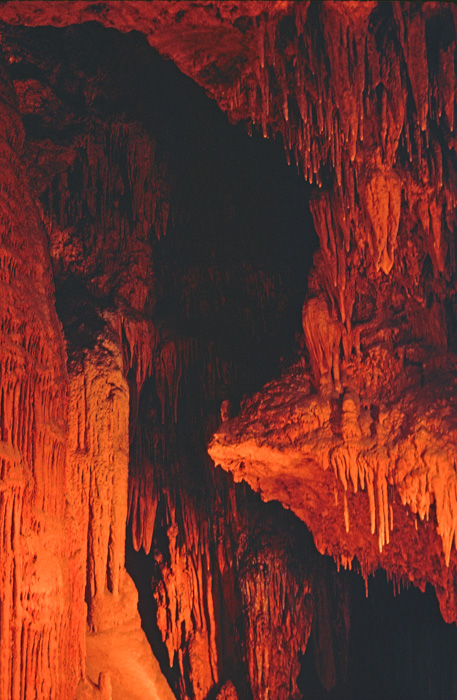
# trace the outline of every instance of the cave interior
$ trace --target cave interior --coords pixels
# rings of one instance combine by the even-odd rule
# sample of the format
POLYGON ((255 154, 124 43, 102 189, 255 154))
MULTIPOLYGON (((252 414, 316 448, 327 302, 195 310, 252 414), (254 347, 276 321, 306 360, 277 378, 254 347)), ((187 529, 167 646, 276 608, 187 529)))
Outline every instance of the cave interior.
POLYGON ((457 266, 457 141, 454 130, 457 8, 449 2, 228 1, 56 2, 7 0, 0 7, 0 150, 0 700, 451 700, 457 697, 457 266))

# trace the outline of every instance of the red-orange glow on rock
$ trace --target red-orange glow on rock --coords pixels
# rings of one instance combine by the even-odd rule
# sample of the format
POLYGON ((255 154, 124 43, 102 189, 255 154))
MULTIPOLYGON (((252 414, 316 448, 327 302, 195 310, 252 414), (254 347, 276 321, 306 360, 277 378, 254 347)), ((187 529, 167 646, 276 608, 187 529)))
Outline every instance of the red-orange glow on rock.
MULTIPOLYGON (((6 61, 1 70, 0 281, 0 699, 109 697, 126 689, 115 677, 123 635, 132 632, 130 654, 144 649, 133 586, 125 571, 125 524, 136 552, 145 551, 157 644, 176 694, 184 698, 299 698, 298 678, 314 615, 328 614, 328 600, 314 589, 311 565, 291 552, 293 525, 210 465, 203 447, 216 429, 208 450, 215 463, 270 501, 278 501, 309 526, 318 549, 348 569, 356 559, 365 578, 381 566, 392 578, 435 587, 445 621, 457 621, 454 581, 457 567, 456 288, 457 172, 455 126, 457 9, 449 3, 311 2, 4 2, 0 9, 6 61), (238 344, 268 343, 267 327, 285 312, 280 302, 281 272, 213 262, 173 266, 188 254, 184 235, 168 245, 169 233, 186 226, 192 206, 181 206, 179 168, 163 150, 172 146, 171 126, 157 117, 161 105, 134 104, 139 92, 122 92, 106 67, 91 64, 91 54, 52 58, 23 33, 26 26, 74 27, 89 21, 124 33, 139 30, 155 49, 206 90, 233 122, 244 120, 267 137, 281 134, 287 156, 313 188, 310 207, 319 243, 302 309, 301 358, 261 391, 243 401, 239 415, 232 417, 226 390, 239 385, 243 367, 238 344), (242 339, 218 340, 227 331, 216 317, 232 303, 234 328, 247 330, 242 339), (7 41, 8 26, 18 26, 18 39, 7 41), (223 400, 223 424, 217 429, 216 415, 223 400), (277 296, 273 321, 267 312, 277 296)), ((323 632, 316 655, 329 691, 337 676, 323 632)), ((125 55, 150 55, 132 40, 125 55)), ((146 688, 156 687, 143 666, 138 671, 146 688)), ((338 620, 346 643, 350 622, 338 620)), ((229 221, 233 207, 228 203, 220 216, 229 221)), ((171 695, 156 668, 164 696, 171 695)))
POLYGON ((2 152, 1 184, 0 361, 0 562, 0 697, 5 698, 29 698, 38 687, 42 697, 57 698, 71 695, 84 667, 84 612, 82 560, 79 556, 80 542, 71 509, 65 499, 68 477, 66 434, 67 404, 67 380, 62 332, 53 305, 51 269, 44 228, 23 163, 24 133, 11 84, 2 69, 0 88, 2 92, 0 143, 2 152))
MULTIPOLYGON (((293 381, 303 370, 292 370, 279 385, 270 386, 235 421, 224 425, 209 448, 214 460, 261 489, 264 498, 280 498, 311 526, 319 547, 338 556, 355 556, 369 569, 381 564, 418 582, 447 580, 445 568, 450 565, 455 530, 453 406, 453 378, 454 356, 446 353, 445 297, 452 293, 455 183, 453 159, 453 98, 443 91, 446 70, 448 84, 454 84, 454 67, 447 63, 448 50, 455 56, 455 38, 438 39, 437 24, 453 21, 450 5, 401 6, 394 2, 391 16, 370 4, 360 4, 360 18, 348 4, 323 3, 325 53, 320 55, 311 32, 297 28, 296 37, 290 32, 288 40, 297 75, 307 75, 314 84, 313 97, 303 101, 303 82, 296 86, 285 58, 259 57, 286 87, 288 101, 295 94, 299 106, 294 122, 284 110, 282 94, 270 92, 269 120, 278 123, 287 147, 304 146, 295 153, 309 179, 322 180, 320 173, 329 156, 335 173, 334 185, 312 199, 311 206, 321 245, 303 312, 303 326, 317 397, 304 388, 295 389, 293 381), (441 573, 430 562, 428 547, 413 547, 395 525, 400 502, 425 523, 422 529, 438 530, 443 556, 441 573), (369 541, 359 549, 362 513, 367 509, 370 532, 376 536, 380 555, 375 554, 369 541), (330 509, 335 515, 317 525, 318 513, 340 483, 344 493, 330 509), (317 492, 318 509, 306 494, 301 500, 287 485, 303 478, 301 493, 317 492), (348 498, 349 484, 356 493, 359 486, 368 494, 368 505, 351 506, 361 497, 348 498), (315 461, 326 475, 327 488, 315 489, 315 461), (404 541, 402 557, 388 554, 395 536, 404 541), (434 271, 424 286, 423 271, 427 255, 434 271), (335 517, 341 518, 336 539, 331 534, 335 517), (407 75, 413 99, 408 98, 407 75)), ((259 121, 259 103, 248 100, 244 107, 254 121, 259 121)), ((444 616, 450 617, 446 596, 452 593, 439 593, 444 616)))

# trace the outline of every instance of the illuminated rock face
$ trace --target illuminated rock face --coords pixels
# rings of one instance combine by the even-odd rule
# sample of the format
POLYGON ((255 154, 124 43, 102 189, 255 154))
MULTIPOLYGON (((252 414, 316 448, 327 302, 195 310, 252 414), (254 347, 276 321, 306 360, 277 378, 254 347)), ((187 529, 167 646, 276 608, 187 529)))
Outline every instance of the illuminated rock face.
POLYGON ((250 78, 244 75, 237 107, 259 123, 265 112, 278 127, 308 179, 323 184, 310 203, 320 244, 303 309, 303 328, 311 373, 298 366, 247 405, 239 418, 219 431, 209 451, 216 461, 261 489, 265 498, 279 498, 311 527, 318 547, 346 565, 356 556, 364 572, 382 567, 421 586, 430 581, 436 586, 444 619, 456 620, 453 580, 456 520, 454 402, 455 363, 454 344, 455 207, 454 90, 455 35, 452 5, 352 4, 325 3, 320 9, 309 7, 307 17, 289 21, 287 36, 275 19, 266 30, 258 60, 260 81, 275 81, 283 86, 283 98, 263 87, 257 101, 244 88, 250 78), (275 56, 269 35, 285 44, 282 59, 275 56), (312 20, 311 12, 322 14, 322 24, 312 20))
POLYGON ((2 67, 1 190, 1 301, 0 306, 2 339, 0 352, 1 382, 1 444, 0 518, 1 596, 0 695, 5 698, 35 697, 35 688, 43 697, 60 698, 72 693, 84 667, 84 608, 81 545, 72 508, 65 497, 69 477, 66 437, 68 403, 66 394, 68 383, 62 334, 53 303, 52 276, 45 231, 23 161, 24 135, 12 86, 2 67))
MULTIPOLYGON (((4 3, 0 11, 6 67, 2 70, 2 196, 1 397, 0 697, 74 698, 116 694, 116 677, 85 678, 85 625, 90 632, 89 653, 116 627, 132 625, 139 636, 132 583, 124 570, 124 532, 143 555, 131 554, 131 570, 153 620, 154 648, 176 696, 183 698, 300 698, 297 680, 313 620, 330 618, 327 588, 316 573, 316 554, 295 517, 263 502, 226 473, 293 511, 310 529, 318 549, 346 568, 356 559, 364 577, 380 566, 392 577, 435 587, 444 619, 457 621, 454 589, 457 500, 455 461, 455 202, 457 191, 454 127, 455 75, 455 10, 450 4, 264 2, 260 3, 4 3), (305 292, 306 256, 287 219, 273 225, 279 179, 257 188, 244 176, 245 203, 234 205, 238 191, 214 169, 206 178, 185 165, 186 148, 204 173, 210 162, 197 160, 211 142, 211 128, 196 144, 184 138, 160 101, 167 91, 149 92, 156 79, 146 40, 121 36, 111 28, 141 31, 150 43, 208 91, 233 121, 248 120, 266 135, 281 132, 287 153, 313 187, 310 206, 320 244, 305 292), (237 399, 264 384, 293 343, 295 317, 303 306, 300 360, 236 408, 237 399), (63 30, 11 28, 9 24, 65 26, 89 20, 106 26, 63 30), (272 249, 276 264, 251 256, 250 243, 258 251, 272 249), (143 561, 149 577, 143 593, 136 561, 143 561), (214 469, 205 453, 213 432, 209 455, 226 470, 214 469), (249 209, 261 190, 262 207, 249 209)), ((348 604, 344 599, 337 614, 338 648, 333 649, 327 626, 317 634, 321 683, 330 691, 344 671, 349 631, 348 604)))
MULTIPOLYGON (((145 86, 159 81, 158 62, 145 43, 92 27, 59 32, 3 29, 3 46, 27 132, 25 154, 41 221, 45 223, 52 263, 56 307, 62 325, 58 327, 69 414, 62 414, 67 462, 66 494, 74 527, 81 662, 67 691, 52 688, 57 697, 75 697, 82 700, 96 694, 123 697, 113 659, 120 658, 114 647, 127 633, 137 639, 133 585, 124 570, 125 527, 136 551, 143 547, 151 574, 147 582, 155 628, 162 640, 154 645, 177 696, 206 698, 211 691, 223 697, 299 697, 297 677, 311 627, 313 546, 293 545, 307 535, 290 515, 266 508, 248 489, 236 487, 224 472, 216 473, 206 454, 207 441, 220 422, 220 405, 237 399, 247 386, 260 386, 293 339, 296 324, 284 310, 293 302, 297 320, 304 292, 303 265, 294 249, 284 257, 276 238, 278 197, 292 238, 303 229, 302 217, 291 212, 288 174, 282 153, 274 152, 278 174, 255 181, 261 167, 240 162, 247 139, 244 133, 232 136, 234 152, 220 144, 210 128, 199 133, 172 112, 175 86, 190 91, 178 74, 168 71, 171 88, 162 80, 150 105, 138 99, 145 86), (135 81, 109 75, 115 59, 135 81), (258 239, 274 246, 256 263, 258 239), (87 626, 87 676, 84 680, 85 622, 87 626), (242 166, 242 175, 231 176, 231 162, 242 166), (202 161, 200 151, 210 140, 209 153, 202 161), (270 206, 256 204, 266 191, 270 206), (283 194, 280 176, 287 176, 283 194)), ((71 557, 66 538, 59 538, 65 556, 71 557)), ((305 192, 304 184, 292 178, 292 188, 305 192)), ((252 146, 251 157, 259 159, 258 144, 252 146)), ((228 135, 231 128, 219 117, 228 135)))

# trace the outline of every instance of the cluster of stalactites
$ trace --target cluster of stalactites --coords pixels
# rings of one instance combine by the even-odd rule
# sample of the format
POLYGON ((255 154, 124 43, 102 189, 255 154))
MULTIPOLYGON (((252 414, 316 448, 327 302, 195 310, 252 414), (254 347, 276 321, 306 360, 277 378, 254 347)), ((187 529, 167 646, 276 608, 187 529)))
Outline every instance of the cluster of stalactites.
MULTIPOLYGON (((424 419, 419 420, 416 427, 407 439, 398 439, 393 427, 398 416, 391 417, 387 412, 381 412, 373 430, 373 421, 368 411, 360 409, 360 403, 356 394, 348 391, 343 397, 342 410, 342 441, 329 452, 329 463, 343 488, 344 517, 346 532, 350 532, 350 518, 347 493, 351 487, 355 494, 359 488, 367 492, 369 504, 371 534, 377 534, 380 553, 389 543, 394 524, 391 494, 395 488, 403 505, 408 507, 415 517, 416 530, 419 520, 429 520, 431 507, 435 503, 437 530, 441 540, 446 566, 449 566, 453 544, 457 547, 457 479, 454 456, 455 444, 452 429, 447 429, 444 421, 439 432, 434 425, 427 426, 424 419)), ((336 501, 339 494, 335 491, 336 501)))
POLYGON ((263 552, 257 557, 251 555, 251 560, 241 573, 241 589, 244 606, 246 612, 247 652, 251 683, 254 697, 268 698, 270 690, 275 689, 274 697, 283 700, 302 697, 296 682, 300 669, 297 652, 302 655, 306 648, 311 629, 313 610, 311 599, 311 587, 309 582, 299 582, 285 569, 283 552, 274 552, 272 547, 265 546, 263 552), (283 653, 285 648, 297 650, 292 656, 283 653), (286 678, 290 679, 289 685, 283 682, 286 678), (265 645, 265 639, 269 639, 269 643, 265 645))
MULTIPOLYGON (((155 551, 155 559, 161 573, 153 583, 154 595, 158 605, 158 625, 169 654, 170 665, 178 665, 182 672, 182 691, 185 695, 184 678, 191 682, 195 698, 204 698, 220 679, 224 656, 220 635, 220 604, 224 600, 225 614, 230 620, 235 620, 242 638, 246 635, 246 651, 242 641, 232 651, 240 658, 246 653, 247 673, 254 697, 268 697, 268 693, 279 700, 300 697, 296 682, 300 669, 299 654, 304 652, 311 629, 312 614, 311 585, 304 572, 293 566, 280 535, 270 533, 257 552, 253 551, 260 542, 259 532, 246 538, 248 520, 251 531, 259 527, 255 507, 249 516, 238 509, 236 487, 232 484, 219 485, 219 496, 226 490, 228 509, 224 511, 215 500, 212 519, 208 520, 192 499, 180 492, 182 512, 178 512, 170 498, 167 503, 166 519, 168 544, 166 552, 155 551)), ((224 645, 232 645, 233 639, 225 638, 224 645)), ((230 697, 237 698, 233 686, 230 697)))
MULTIPOLYGON (((191 682, 196 698, 204 698, 219 680, 217 633, 213 576, 216 566, 211 552, 210 533, 191 503, 187 504, 185 515, 180 515, 170 501, 167 506, 167 532, 169 560, 165 562, 157 549, 155 554, 157 564, 160 568, 160 578, 153 582, 154 596, 158 605, 157 623, 168 652, 170 667, 178 662, 183 695, 186 694, 185 679, 191 682)), ((224 549, 221 542, 219 556, 224 563, 224 549)))
POLYGON ((135 378, 130 384, 131 433, 130 470, 128 508, 128 516, 132 524, 133 547, 138 551, 142 547, 148 554, 151 548, 157 505, 158 484, 166 462, 170 457, 167 452, 170 439, 178 419, 178 399, 183 372, 193 362, 196 352, 196 343, 191 339, 174 338, 148 322, 124 319, 123 326, 125 365, 126 373, 134 369, 135 378))
POLYGON ((57 275, 64 279, 68 275, 81 280, 95 297, 107 297, 115 291, 118 304, 142 313, 153 305, 154 266, 151 253, 154 237, 160 239, 166 234, 169 217, 169 187, 166 183, 164 162, 157 154, 155 143, 139 125, 114 122, 107 128, 94 120, 90 132, 82 137, 77 137, 68 154, 70 165, 55 175, 43 197, 44 205, 50 220, 51 254, 57 275))
POLYGON ((394 267, 401 225, 401 204, 406 202, 410 212, 402 227, 408 231, 418 224, 436 275, 444 273, 447 249, 446 232, 453 231, 457 175, 449 149, 453 142, 455 102, 455 49, 454 12, 448 4, 425 3, 423 8, 411 3, 349 3, 326 2, 321 4, 295 3, 293 15, 281 18, 264 14, 257 17, 256 53, 232 90, 225 94, 222 106, 235 118, 247 117, 255 124, 261 124, 264 135, 280 130, 288 153, 293 153, 307 180, 326 187, 312 199, 311 207, 321 246, 321 287, 325 290, 334 319, 344 324, 349 337, 358 268, 364 267, 370 276, 389 275, 394 267))
POLYGON ((437 126, 454 131, 455 69, 455 36, 453 28, 453 13, 449 6, 420 8, 406 3, 386 3, 382 10, 377 2, 341 3, 327 1, 310 9, 308 3, 295 3, 293 14, 284 18, 262 14, 257 19, 257 38, 255 55, 232 89, 224 94, 223 106, 235 118, 248 116, 254 124, 260 124, 267 138, 271 127, 280 129, 288 152, 293 153, 307 180, 321 184, 329 160, 339 187, 345 189, 353 175, 350 163, 354 164, 367 136, 382 148, 385 161, 391 166, 395 163, 400 140, 404 140, 408 156, 426 157, 423 147, 432 141, 431 132, 437 126), (437 32, 435 21, 440 23, 442 43, 431 48, 431 32, 437 32))
POLYGON ((379 550, 381 553, 384 546, 389 543, 393 522, 392 508, 389 504, 388 497, 389 460, 380 422, 375 437, 371 437, 371 421, 369 415, 360 415, 360 405, 357 395, 352 392, 345 392, 342 405, 342 444, 334 447, 328 457, 336 475, 344 487, 343 497, 345 529, 349 533, 350 523, 347 494, 348 488, 351 484, 355 494, 359 488, 367 491, 369 502, 371 534, 377 533, 379 550))

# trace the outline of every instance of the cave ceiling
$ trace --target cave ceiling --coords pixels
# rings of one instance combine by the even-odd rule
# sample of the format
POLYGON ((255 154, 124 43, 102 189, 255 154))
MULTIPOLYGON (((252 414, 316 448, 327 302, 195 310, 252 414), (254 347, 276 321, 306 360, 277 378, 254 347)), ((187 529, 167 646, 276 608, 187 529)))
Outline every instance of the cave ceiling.
POLYGON ((454 212, 456 172, 454 125, 455 75, 455 6, 450 3, 426 3, 312 2, 76 2, 5 2, 1 9, 2 22, 30 26, 61 26, 94 21, 122 32, 136 31, 208 92, 233 121, 248 120, 267 136, 281 132, 289 159, 295 159, 305 178, 317 187, 310 203, 321 244, 302 315, 311 373, 296 368, 245 407, 242 416, 222 428, 211 445, 212 457, 269 498, 277 498, 313 528, 318 547, 348 565, 356 555, 365 572, 381 565, 424 586, 423 556, 432 581, 446 588, 449 564, 454 565, 457 516, 457 485, 453 457, 455 449, 454 363, 446 316, 454 301, 454 212), (429 559, 441 540, 443 556, 438 567, 429 559), (405 539, 416 544, 408 555, 396 530, 409 533, 405 539))
MULTIPOLYGON (((457 568, 457 275, 456 262, 457 142, 455 134, 457 6, 444 2, 161 2, 12 2, 0 5, 2 27, 66 27, 91 23, 124 33, 139 32, 156 51, 204 89, 233 123, 241 122, 264 137, 282 139, 286 159, 310 185, 309 205, 319 241, 302 306, 302 328, 296 339, 294 360, 259 391, 245 397, 237 407, 224 400, 221 424, 202 431, 214 464, 251 487, 265 501, 278 501, 308 526, 319 553, 333 556, 339 567, 355 567, 366 578, 380 567, 397 580, 435 588, 444 620, 457 622, 455 579, 457 568)), ((117 405, 105 436, 107 453, 122 453, 126 499, 114 499, 110 524, 99 517, 104 536, 92 535, 97 556, 90 558, 90 624, 97 629, 106 611, 96 595, 108 573, 109 590, 117 594, 123 579, 123 530, 130 517, 135 549, 152 547, 158 493, 131 463, 127 490, 129 439, 141 458, 163 447, 141 422, 143 414, 178 424, 178 385, 195 350, 188 338, 178 343, 151 330, 153 260, 146 238, 139 243, 148 262, 126 269, 117 289, 110 279, 110 262, 100 271, 104 249, 82 255, 86 240, 69 242, 70 216, 63 205, 51 249, 55 271, 70 265, 92 275, 99 297, 113 295, 130 312, 121 320, 105 312, 106 329, 70 356, 70 432, 75 463, 82 459, 82 444, 103 452, 94 434, 103 434, 107 401, 117 405), (83 429, 76 416, 88 384, 94 389, 84 409, 95 418, 93 427, 83 429), (138 397, 152 376, 158 385, 156 403, 138 397), (108 374, 115 389, 106 391, 108 374)), ((32 234, 36 262, 32 270, 45 316, 32 313, 26 343, 34 347, 37 338, 50 333, 55 353, 48 357, 44 348, 36 361, 36 386, 43 382, 40 440, 54 440, 53 454, 59 455, 66 438, 61 418, 67 410, 65 352, 49 289, 52 275, 42 244, 32 234), (53 416, 46 416, 45 391, 54 391, 53 416)), ((115 128, 108 142, 136 153, 134 193, 146 213, 139 223, 155 220, 157 239, 165 238, 170 192, 162 169, 142 130, 115 128), (149 193, 149 173, 164 187, 149 193), (141 158, 132 143, 143 145, 141 158)), ((43 193, 68 166, 76 180, 77 150, 54 143, 41 161, 35 151, 35 177, 43 193)), ((209 629, 216 613, 205 604, 177 617, 173 629, 165 615, 160 623, 171 666, 176 655, 183 670, 184 646, 175 630, 195 623, 196 614, 209 629)), ((177 533, 189 527, 188 542, 198 536, 170 507, 167 523, 170 545, 155 594, 159 607, 170 593, 172 559, 184 556, 177 533)), ((218 679, 219 642, 209 632, 200 645, 211 662, 196 696, 203 698, 218 679)), ((38 112, 51 98, 16 75, 19 112, 38 112)), ((23 143, 22 127, 11 137, 16 105, 7 88, 5 141, 23 143)), ((18 318, 26 318, 27 283, 23 282, 10 305, 18 305, 18 318)), ((297 613, 306 628, 311 616, 305 587, 297 613)), ((5 43, 5 59, 11 69, 25 57, 11 49, 15 41, 5 43)), ((64 201, 68 181, 62 177, 49 198, 64 201)), ((125 260, 135 260, 139 249, 127 242, 125 260)), ((34 495, 43 510, 50 496, 45 489, 34 495)), ((96 156, 101 180, 110 169, 96 156)), ((24 194, 31 221, 39 216, 24 194)), ((74 195, 73 212, 87 206, 74 195)), ((20 457, 5 452, 20 472, 20 457)), ((26 480, 18 476, 16 492, 24 491, 26 480)), ((64 503, 55 504, 55 517, 62 517, 64 503)), ((190 636, 197 660, 199 637, 190 636)), ((95 490, 103 494, 102 477, 95 490)), ((23 333, 19 322, 12 335, 23 333)))

